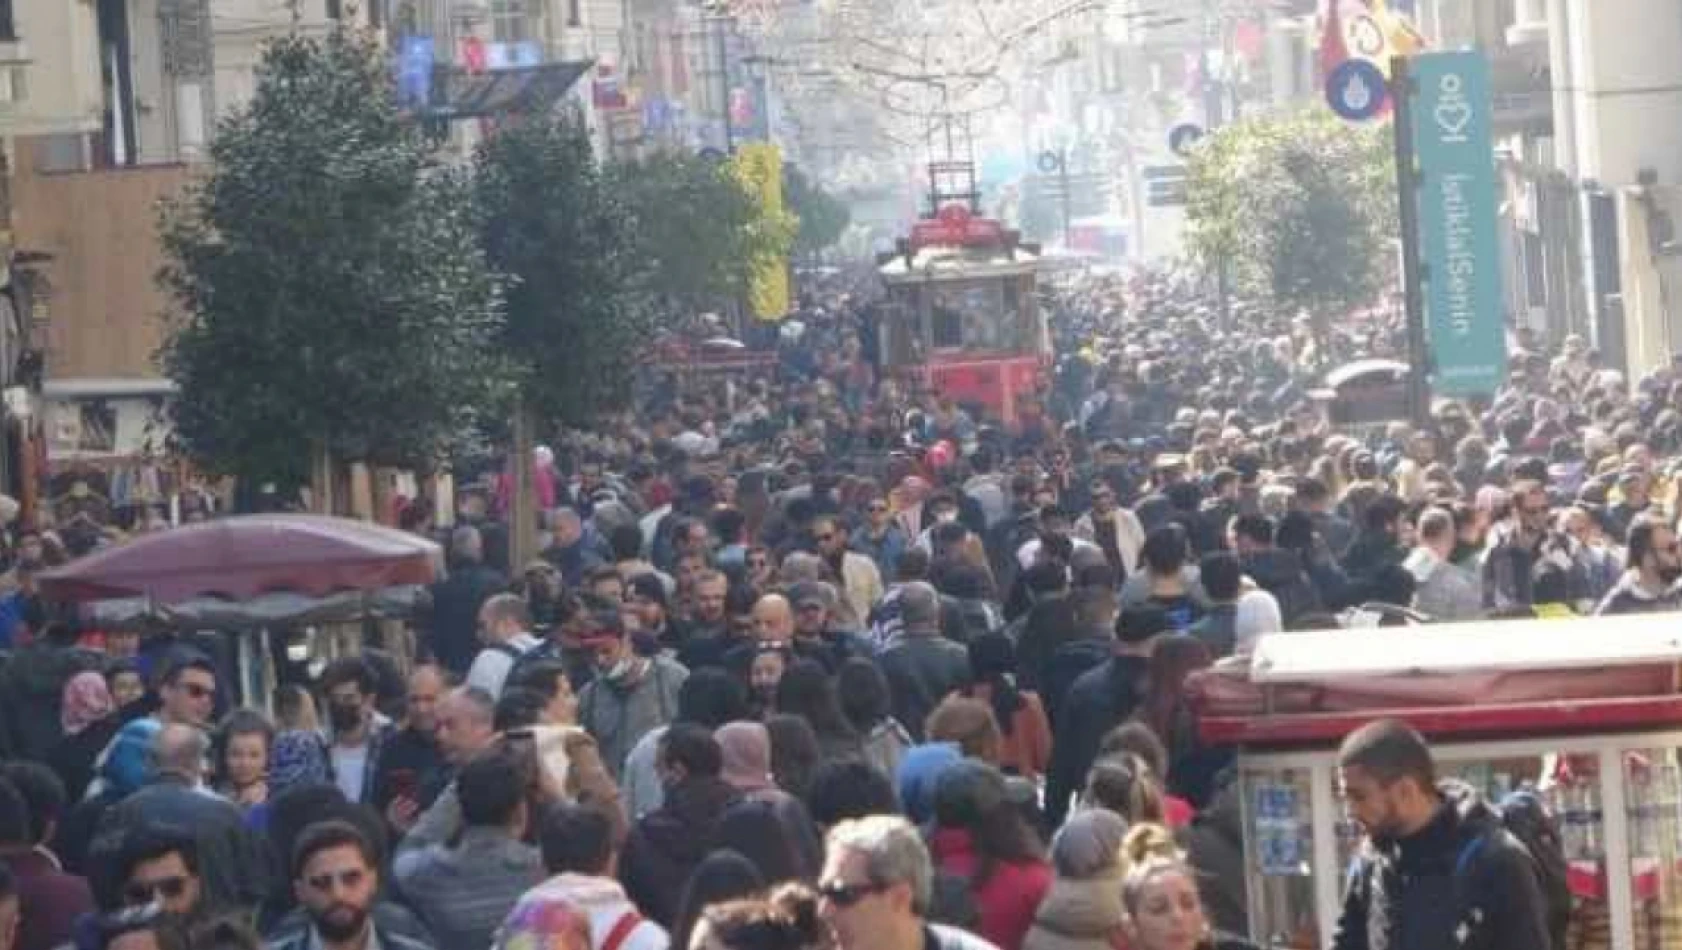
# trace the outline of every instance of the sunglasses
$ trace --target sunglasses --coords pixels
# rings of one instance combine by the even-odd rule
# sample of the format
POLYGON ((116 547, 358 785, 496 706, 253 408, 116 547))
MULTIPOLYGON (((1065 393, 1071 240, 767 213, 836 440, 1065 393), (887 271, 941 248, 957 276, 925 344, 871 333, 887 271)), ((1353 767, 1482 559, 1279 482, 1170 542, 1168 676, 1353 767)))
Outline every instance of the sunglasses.
POLYGON ((363 882, 366 872, 360 869, 346 869, 335 874, 328 873, 312 876, 306 879, 305 883, 313 890, 324 893, 331 891, 335 882, 340 886, 347 889, 357 887, 363 882))
POLYGON ((175 876, 153 881, 139 881, 131 883, 124 888, 123 893, 128 905, 144 905, 159 900, 177 900, 185 894, 188 883, 187 877, 175 876))
POLYGON ((871 882, 850 884, 836 881, 832 881, 818 886, 818 894, 840 908, 850 907, 858 903, 866 897, 883 892, 890 886, 871 882))

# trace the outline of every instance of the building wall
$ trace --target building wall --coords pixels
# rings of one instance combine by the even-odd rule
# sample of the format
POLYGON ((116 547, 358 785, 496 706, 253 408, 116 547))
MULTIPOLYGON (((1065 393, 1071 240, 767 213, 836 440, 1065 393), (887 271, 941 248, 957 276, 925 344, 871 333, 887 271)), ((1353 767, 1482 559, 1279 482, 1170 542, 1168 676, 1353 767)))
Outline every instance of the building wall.
POLYGON ((93 4, 79 0, 15 0, 15 24, 20 43, 15 50, 23 56, 24 95, 0 106, 0 135, 47 135, 97 131, 100 126, 102 91, 98 54, 98 24, 93 4))
POLYGON ((161 166, 61 174, 36 174, 28 163, 18 164, 12 185, 14 225, 19 247, 50 254, 54 259, 44 268, 52 285, 47 333, 48 378, 145 378, 159 375, 151 359, 160 342, 165 299, 153 280, 163 258, 156 233, 158 201, 186 185, 193 173, 183 166, 161 166))

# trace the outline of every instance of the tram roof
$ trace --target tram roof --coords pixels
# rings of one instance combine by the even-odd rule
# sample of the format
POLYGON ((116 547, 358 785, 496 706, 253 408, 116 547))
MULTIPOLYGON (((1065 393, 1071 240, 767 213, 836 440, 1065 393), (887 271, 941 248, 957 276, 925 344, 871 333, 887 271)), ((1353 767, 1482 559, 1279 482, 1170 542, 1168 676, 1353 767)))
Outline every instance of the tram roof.
POLYGON ((972 248, 938 245, 918 249, 908 263, 905 255, 897 255, 878 268, 880 278, 889 283, 904 283, 1012 276, 1036 272, 1040 256, 1019 246, 1013 253, 1002 248, 972 248))

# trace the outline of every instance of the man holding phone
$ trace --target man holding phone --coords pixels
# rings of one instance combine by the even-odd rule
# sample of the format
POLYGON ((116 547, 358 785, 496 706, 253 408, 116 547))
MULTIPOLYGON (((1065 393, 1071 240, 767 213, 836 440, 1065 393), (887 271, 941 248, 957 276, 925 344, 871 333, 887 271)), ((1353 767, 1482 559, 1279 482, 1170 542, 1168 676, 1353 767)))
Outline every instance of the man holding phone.
POLYGON ((399 833, 406 833, 419 816, 437 797, 446 781, 444 762, 436 736, 438 704, 447 687, 446 672, 437 665, 423 665, 416 668, 409 678, 405 718, 401 729, 394 731, 379 747, 374 764, 372 803, 399 833))

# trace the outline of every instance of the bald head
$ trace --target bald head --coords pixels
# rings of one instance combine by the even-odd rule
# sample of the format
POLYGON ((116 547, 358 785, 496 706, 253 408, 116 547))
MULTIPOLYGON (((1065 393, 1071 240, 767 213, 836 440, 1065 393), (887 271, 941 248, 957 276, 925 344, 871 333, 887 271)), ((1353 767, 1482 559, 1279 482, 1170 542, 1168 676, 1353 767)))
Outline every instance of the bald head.
POLYGON ((161 727, 152 742, 151 753, 154 774, 174 776, 196 782, 202 778, 209 750, 209 740, 207 734, 196 726, 178 723, 169 723, 161 727))
POLYGON ((753 612, 755 634, 758 641, 770 643, 786 643, 792 639, 794 631, 794 617, 789 601, 780 594, 769 594, 760 598, 754 607, 753 612))

